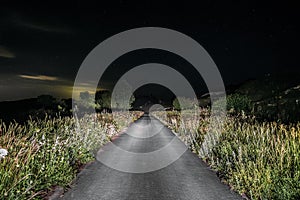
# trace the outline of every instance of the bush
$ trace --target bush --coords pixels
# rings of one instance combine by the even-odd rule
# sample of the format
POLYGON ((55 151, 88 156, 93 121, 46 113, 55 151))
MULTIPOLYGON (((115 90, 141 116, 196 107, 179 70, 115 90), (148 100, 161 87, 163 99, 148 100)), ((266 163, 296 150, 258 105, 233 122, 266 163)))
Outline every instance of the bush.
MULTIPOLYGON (((250 100, 248 96, 239 94, 231 94, 226 97, 226 109, 231 113, 241 113, 242 111, 249 114, 252 111, 253 105, 252 101, 250 100)), ((216 101, 213 106, 214 106, 217 108, 222 105, 224 104, 225 99, 223 98, 216 101)))
MULTIPOLYGON (((220 177, 226 182, 235 190, 241 194, 245 194, 251 199, 300 199, 300 161, 299 157, 300 147, 300 123, 286 125, 275 122, 259 122, 244 115, 238 117, 234 116, 227 116, 221 132, 217 132, 213 128, 208 131, 209 126, 209 115, 205 114, 200 116, 198 121, 192 120, 193 118, 181 121, 182 126, 178 129, 178 135, 187 145, 210 165, 213 169, 217 170, 220 177), (207 138, 208 132, 212 134, 207 138), (212 146, 205 145, 212 144, 212 146)), ((172 119, 164 121, 173 121, 177 118, 171 115, 166 115, 172 119)), ((199 113, 210 113, 203 109, 199 113)), ((159 117, 164 114, 155 113, 159 117)))
MULTIPOLYGON (((123 128, 121 124, 115 124, 111 116, 99 116, 91 115, 86 115, 77 122, 80 124, 80 129, 77 128, 75 119, 70 117, 65 117, 51 118, 47 116, 44 120, 29 120, 24 126, 17 123, 12 123, 8 126, 4 123, 0 122, 0 147, 8 150, 8 155, 4 158, 0 159, 0 199, 41 199, 52 186, 67 186, 75 177, 81 165, 94 160, 94 152, 101 146, 110 140, 110 136, 114 133, 123 128)), ((118 113, 119 121, 128 120, 128 116, 118 113)), ((135 118, 139 114, 133 113, 135 118)))
POLYGON ((27 199, 33 197, 38 198, 44 194, 50 187, 55 185, 64 186, 68 185, 76 175, 79 166, 89 161, 93 160, 93 156, 90 151, 109 140, 103 127, 97 126, 97 132, 88 131, 93 125, 89 119, 84 118, 79 122, 83 125, 81 131, 75 129, 75 119, 70 117, 52 119, 48 117, 46 119, 37 121, 29 120, 25 126, 15 123, 11 123, 8 127, 3 123, 0 124, 2 134, 0 138, 0 146, 6 148, 9 152, 8 156, 0 161, 0 196, 6 199, 27 199), (83 122, 89 122, 87 125, 83 122), (98 140, 99 143, 93 142, 98 140), (85 141, 91 141, 86 143, 85 141))
POLYGON ((198 106, 198 101, 197 99, 193 99, 185 97, 178 97, 173 100, 173 108, 176 110, 183 110, 192 109, 196 107, 194 106, 198 106), (181 102, 182 104, 179 103, 181 102))

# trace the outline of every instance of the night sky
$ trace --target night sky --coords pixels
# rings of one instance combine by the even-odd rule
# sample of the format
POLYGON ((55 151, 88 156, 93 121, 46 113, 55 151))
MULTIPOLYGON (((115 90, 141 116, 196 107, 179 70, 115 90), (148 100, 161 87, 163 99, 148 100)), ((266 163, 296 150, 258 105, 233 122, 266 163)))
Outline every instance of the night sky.
MULTIPOLYGON (((170 28, 181 32, 198 41, 209 53, 217 65, 226 85, 239 83, 248 79, 260 77, 270 73, 299 73, 300 69, 298 64, 299 52, 299 6, 283 1, 276 3, 272 1, 263 3, 251 1, 196 1, 192 3, 185 1, 178 3, 171 1, 165 3, 152 1, 145 2, 117 1, 113 4, 93 1, 83 1, 79 0, 65 3, 50 1, 43 1, 18 3, 14 1, 0 1, 0 101, 35 97, 41 94, 49 94, 59 97, 71 97, 73 82, 80 64, 91 50, 105 39, 120 32, 133 28, 151 26, 170 28)), ((112 64, 100 85, 104 88, 109 88, 117 78, 132 67, 147 62, 157 62, 169 64, 186 76, 199 93, 203 92, 203 83, 200 77, 195 75, 188 63, 169 53, 156 50, 142 50, 136 52, 132 52, 121 57, 112 64)))

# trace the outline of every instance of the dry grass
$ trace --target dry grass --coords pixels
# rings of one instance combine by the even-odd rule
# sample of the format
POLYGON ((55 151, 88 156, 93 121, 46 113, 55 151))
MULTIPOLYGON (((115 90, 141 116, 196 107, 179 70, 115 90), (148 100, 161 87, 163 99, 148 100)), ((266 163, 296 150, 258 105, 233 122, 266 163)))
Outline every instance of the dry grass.
MULTIPOLYGON (((80 166, 90 161, 94 160, 94 154, 99 147, 108 142, 113 135, 123 128, 122 124, 116 124, 110 113, 103 115, 87 115, 78 121, 73 118, 66 117, 62 118, 54 118, 46 117, 45 119, 36 121, 30 120, 24 125, 13 123, 9 125, 0 122, 0 147, 8 150, 9 154, 4 158, 0 160, 0 199, 39 199, 43 197, 49 188, 53 186, 66 186, 73 180, 77 173, 80 166)), ((129 116, 119 113, 115 116, 119 116, 118 121, 127 120, 129 116)), ((137 112, 129 114, 136 118, 141 114, 137 112)))
POLYGON ((178 132, 179 136, 185 143, 214 169, 217 170, 222 180, 229 184, 232 188, 242 194, 246 195, 251 199, 300 199, 300 162, 299 158, 300 146, 300 123, 287 125, 274 122, 259 122, 253 117, 248 117, 244 115, 236 116, 227 116, 221 132, 209 128, 209 111, 205 109, 201 109, 199 117, 181 119, 179 113, 154 113, 157 117, 162 119, 178 132))

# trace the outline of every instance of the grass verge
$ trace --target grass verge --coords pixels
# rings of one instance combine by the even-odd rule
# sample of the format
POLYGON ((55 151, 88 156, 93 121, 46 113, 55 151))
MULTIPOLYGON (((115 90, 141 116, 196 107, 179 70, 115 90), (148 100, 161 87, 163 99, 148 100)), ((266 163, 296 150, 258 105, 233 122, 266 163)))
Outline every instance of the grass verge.
MULTIPOLYGON (((7 124, 0 122, 0 148, 4 148, 9 152, 8 155, 0 160, 0 195, 1 199, 41 199, 47 195, 49 189, 55 186, 67 187, 75 177, 82 165, 94 160, 94 156, 96 152, 101 146, 110 141, 111 137, 123 128, 124 124, 117 124, 111 114, 103 114, 99 115, 87 115, 77 121, 73 118, 67 117, 60 117, 52 118, 48 116, 42 120, 30 120, 24 125, 16 123, 7 124)), ((128 121, 128 115, 120 112, 113 117, 118 117, 117 122, 128 121)), ((139 117, 140 112, 132 112, 128 114, 135 119, 139 117)))

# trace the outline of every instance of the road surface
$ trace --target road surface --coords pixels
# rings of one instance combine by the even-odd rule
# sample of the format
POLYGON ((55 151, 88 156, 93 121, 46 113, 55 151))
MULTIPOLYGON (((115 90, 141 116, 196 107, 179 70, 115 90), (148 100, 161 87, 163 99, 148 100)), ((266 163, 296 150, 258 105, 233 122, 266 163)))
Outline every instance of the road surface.
POLYGON ((213 171, 191 151, 186 149, 185 145, 180 141, 176 137, 171 130, 163 126, 161 122, 151 117, 145 115, 134 123, 122 134, 110 144, 104 146, 97 154, 97 161, 86 167, 79 175, 74 185, 61 199, 67 200, 151 200, 217 200, 242 199, 239 195, 229 189, 229 187, 221 183, 219 179, 213 171), (150 154, 154 152, 159 155, 150 154), (176 162, 168 163, 174 160, 176 162))

